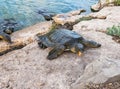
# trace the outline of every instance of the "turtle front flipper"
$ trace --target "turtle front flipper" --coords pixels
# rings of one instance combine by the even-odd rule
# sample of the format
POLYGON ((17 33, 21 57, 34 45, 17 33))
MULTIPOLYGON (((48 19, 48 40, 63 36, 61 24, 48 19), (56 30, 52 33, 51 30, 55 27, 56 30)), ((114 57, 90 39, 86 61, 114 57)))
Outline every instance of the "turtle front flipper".
POLYGON ((74 45, 70 46, 70 51, 79 55, 80 57, 84 51, 84 45, 80 43, 74 43, 74 45))
POLYGON ((12 43, 10 35, 7 34, 3 32, 0 32, 0 39, 4 40, 10 43, 12 43))
POLYGON ((60 46, 53 48, 49 53, 47 57, 47 59, 51 60, 56 58, 62 54, 64 52, 65 48, 63 45, 60 45, 60 46))
POLYGON ((40 48, 45 49, 47 48, 47 46, 43 44, 43 43, 39 41, 38 44, 40 48))
POLYGON ((85 39, 81 42, 87 47, 92 48, 96 48, 101 47, 101 44, 91 40, 85 40, 85 39))
POLYGON ((54 45, 47 37, 43 35, 44 36, 38 36, 38 44, 40 48, 44 49, 48 47, 53 47, 54 45))

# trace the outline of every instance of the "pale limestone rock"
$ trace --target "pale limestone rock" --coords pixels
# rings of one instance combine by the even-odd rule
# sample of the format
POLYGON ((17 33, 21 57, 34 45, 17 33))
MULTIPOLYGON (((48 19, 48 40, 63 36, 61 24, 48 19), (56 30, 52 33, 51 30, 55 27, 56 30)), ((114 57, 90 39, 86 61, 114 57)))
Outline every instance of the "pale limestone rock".
POLYGON ((74 29, 83 30, 92 30, 103 31, 107 31, 105 30, 109 27, 112 27, 114 25, 118 25, 120 22, 120 13, 119 12, 120 6, 116 7, 106 7, 104 8, 100 11, 96 13, 92 13, 88 15, 91 16, 96 17, 100 17, 105 16, 107 18, 105 19, 91 19, 93 20, 79 22, 78 24, 74 25, 73 29, 74 27, 74 29))
POLYGON ((89 80, 100 81, 107 80, 112 76, 112 77, 115 75, 119 75, 116 73, 120 73, 115 69, 118 69, 120 64, 117 61, 117 65, 115 64, 118 59, 119 62, 120 57, 120 51, 117 49, 120 49, 120 45, 115 42, 111 39, 112 37, 100 32, 90 31, 85 31, 73 30, 80 34, 87 39, 92 40, 94 40, 102 44, 101 48, 94 48, 88 49, 85 51, 83 56, 79 57, 78 55, 68 52, 66 52, 56 59, 51 61, 47 60, 46 58, 50 49, 46 49, 44 50, 39 48, 37 42, 33 42, 25 47, 21 49, 10 52, 0 57, 0 84, 2 84, 3 89, 4 89, 7 85, 9 89, 11 87, 14 89, 24 89, 28 88, 33 89, 74 89, 78 86, 77 85, 81 84, 79 80, 81 77, 84 84, 89 80), (107 74, 104 76, 108 76, 109 77, 104 77, 100 80, 99 76, 100 72, 104 75, 105 72, 107 74), (93 72, 91 68, 93 64, 99 65, 97 67, 95 66, 93 72), (112 60, 112 63, 110 62, 112 65, 109 64, 109 60, 112 60), (97 74, 94 77, 94 72, 97 74), (103 66, 102 61, 103 59, 104 64, 103 66), (112 74, 111 71, 115 71, 112 74), (106 58, 109 59, 107 62, 106 58), (103 71, 98 71, 100 70, 105 70, 103 71), (88 80, 86 78, 90 78, 88 80), (90 68, 91 70, 88 69, 90 68), (86 74, 91 74, 89 75, 86 74))
POLYGON ((95 4, 91 6, 91 10, 95 12, 101 10, 103 7, 108 6, 114 6, 114 4, 115 0, 99 0, 98 3, 95 4))
POLYGON ((72 84, 70 89, 87 89, 83 87, 90 82, 98 84, 101 83, 112 82, 120 80, 120 73, 119 69, 120 65, 120 56, 117 54, 120 54, 120 51, 116 49, 117 47, 120 48, 120 44, 115 43, 115 45, 111 37, 106 35, 105 33, 97 32, 96 32, 92 30, 87 31, 81 30, 81 31, 77 29, 73 29, 78 33, 82 33, 81 34, 88 39, 92 39, 96 41, 97 41, 102 44, 102 45, 100 49, 100 54, 95 54, 91 53, 91 56, 88 57, 92 57, 93 54, 95 58, 96 56, 96 58, 93 62, 89 63, 88 64, 85 69, 82 75, 72 84))
POLYGON ((96 3, 98 4, 95 4, 91 6, 91 10, 95 12, 99 11, 102 7, 103 8, 101 5, 101 3, 96 3))
POLYGON ((63 24, 68 23, 75 22, 77 19, 82 17, 83 16, 79 14, 86 11, 84 10, 75 10, 77 11, 73 11, 63 14, 59 14, 53 17, 53 20, 58 24, 65 25, 63 24))
POLYGON ((119 71, 120 65, 120 60, 118 59, 111 59, 107 57, 105 58, 106 57, 101 57, 95 60, 95 61, 88 65, 84 71, 84 74, 71 86, 75 87, 72 89, 83 89, 84 85, 89 83, 91 82, 97 84, 106 83, 110 83, 115 82, 120 80, 120 69, 119 71))

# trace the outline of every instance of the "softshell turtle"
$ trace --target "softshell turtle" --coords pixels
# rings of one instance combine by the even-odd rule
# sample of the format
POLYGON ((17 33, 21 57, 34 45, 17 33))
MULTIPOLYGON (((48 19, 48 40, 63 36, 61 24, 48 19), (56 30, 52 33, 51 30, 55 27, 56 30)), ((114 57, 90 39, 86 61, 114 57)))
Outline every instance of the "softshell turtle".
POLYGON ((0 31, 0 39, 4 40, 10 43, 12 43, 10 35, 9 35, 4 32, 0 31))
POLYGON ((11 43, 11 39, 10 34, 13 33, 15 28, 17 24, 15 20, 12 18, 8 19, 3 19, 5 20, 1 22, 0 25, 0 39, 4 40, 10 43, 11 43))
POLYGON ((49 53, 47 57, 50 60, 54 59, 61 55, 64 51, 70 51, 79 55, 81 55, 84 51, 84 50, 86 47, 91 48, 97 48, 101 46, 102 45, 96 42, 91 40, 87 40, 85 39, 79 34, 73 31, 66 29, 54 29, 56 30, 52 30, 48 33, 43 35, 37 35, 38 37, 38 41, 39 47, 44 49, 48 47, 52 47, 53 48, 49 53))

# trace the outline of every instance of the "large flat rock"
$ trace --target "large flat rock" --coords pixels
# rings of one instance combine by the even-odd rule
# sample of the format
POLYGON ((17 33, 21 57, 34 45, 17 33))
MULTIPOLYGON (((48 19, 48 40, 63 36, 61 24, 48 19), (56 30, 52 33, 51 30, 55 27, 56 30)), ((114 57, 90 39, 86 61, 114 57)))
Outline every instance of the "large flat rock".
MULTIPOLYGON (((77 33, 81 34, 88 39, 91 39, 96 41, 102 44, 101 48, 99 49, 94 49, 97 50, 96 53, 92 52, 89 53, 91 53, 91 57, 90 55, 88 57, 89 59, 92 58, 93 62, 89 63, 86 67, 82 75, 72 84, 72 88, 70 89, 87 89, 83 87, 85 86, 85 85, 91 82, 97 84, 106 83, 110 83, 118 81, 120 81, 120 69, 119 71, 120 65, 120 52, 119 47, 120 49, 120 44, 116 43, 112 40, 111 36, 106 35, 106 34, 101 32, 97 32, 93 30, 91 30, 87 31, 74 29, 77 33), (92 57, 92 56, 96 57, 95 61, 92 57)), ((90 49, 89 51, 91 51, 90 49)), ((85 58, 84 60, 86 60, 85 58)))
POLYGON ((94 40, 102 44, 101 48, 91 49, 86 50, 83 56, 79 57, 78 55, 72 53, 66 52, 62 55, 56 59, 51 61, 47 60, 46 57, 50 49, 47 49, 43 50, 39 48, 37 42, 33 42, 25 47, 21 49, 10 52, 2 56, 0 56, 0 88, 4 89, 8 88, 19 89, 79 89, 77 88, 82 89, 80 85, 84 85, 80 83, 84 83, 91 81, 96 83, 105 82, 112 77, 116 76, 120 74, 119 70, 120 57, 120 53, 119 48, 120 50, 120 44, 118 44, 112 40, 111 41, 111 36, 109 36, 105 34, 100 32, 90 31, 85 31, 73 30, 81 34, 86 38, 89 39, 94 40), (101 73, 103 78, 98 78, 100 74, 101 73), (104 78, 107 74, 111 76, 108 76, 104 78), (109 64, 110 61, 110 64, 112 60, 112 65, 109 64), (111 73, 112 70, 115 73, 111 73), (105 72, 101 71, 103 70, 107 72, 105 72), (108 61, 107 63, 105 62, 108 61), (118 61, 117 63, 115 62, 118 61))

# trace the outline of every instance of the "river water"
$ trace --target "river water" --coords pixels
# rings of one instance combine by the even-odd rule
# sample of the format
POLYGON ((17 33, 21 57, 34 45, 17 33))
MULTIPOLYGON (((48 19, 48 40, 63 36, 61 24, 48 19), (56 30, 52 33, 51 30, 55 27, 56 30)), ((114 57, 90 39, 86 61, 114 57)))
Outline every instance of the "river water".
POLYGON ((35 24, 39 22, 44 21, 44 19, 41 15, 36 12, 39 10, 44 9, 50 12, 60 13, 64 13, 70 11, 80 9, 84 9, 88 12, 84 13, 87 14, 91 12, 90 10, 90 6, 93 4, 94 4, 99 0, 0 0, 0 20, 5 19, 13 18, 20 24, 22 28, 25 27, 35 24))

